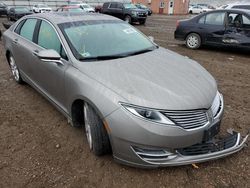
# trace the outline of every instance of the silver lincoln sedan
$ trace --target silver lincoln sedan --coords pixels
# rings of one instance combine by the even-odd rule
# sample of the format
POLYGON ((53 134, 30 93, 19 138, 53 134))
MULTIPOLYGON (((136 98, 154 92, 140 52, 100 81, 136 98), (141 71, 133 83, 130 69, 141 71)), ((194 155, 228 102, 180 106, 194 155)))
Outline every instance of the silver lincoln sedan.
POLYGON ((99 14, 77 13, 50 13, 25 16, 14 24, 4 33, 3 37, 6 55, 11 71, 16 81, 21 84, 25 82, 31 85, 65 115, 72 126, 84 128, 90 150, 96 155, 103 155, 111 152, 116 160, 127 165, 150 168, 155 167, 196 163, 219 158, 235 153, 243 148, 248 136, 242 137, 239 133, 232 131, 225 137, 219 139, 215 136, 219 133, 224 106, 222 94, 218 90, 214 78, 202 67, 197 62, 171 51, 160 47, 139 31, 125 22, 110 16, 99 14))

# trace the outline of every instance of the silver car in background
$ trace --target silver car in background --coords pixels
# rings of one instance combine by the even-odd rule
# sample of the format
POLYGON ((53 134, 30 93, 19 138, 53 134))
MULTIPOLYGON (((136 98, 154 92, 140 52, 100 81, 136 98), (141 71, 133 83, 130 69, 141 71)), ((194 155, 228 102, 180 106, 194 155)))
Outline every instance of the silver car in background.
POLYGON ((45 97, 62 112, 73 126, 78 127, 83 126, 85 131, 90 149, 97 155, 103 155, 111 152, 116 160, 127 165, 150 168, 155 167, 175 165, 182 165, 201 162, 227 156, 240 150, 244 146, 248 136, 242 138, 240 133, 232 132, 226 138, 218 140, 214 138, 219 131, 224 107, 222 94, 218 92, 216 81, 204 68, 194 61, 169 50, 159 47, 148 38, 133 27, 120 20, 110 16, 100 14, 70 13, 33 14, 20 19, 5 32, 3 38, 6 51, 6 56, 15 80, 19 83, 25 82, 31 85, 45 97))

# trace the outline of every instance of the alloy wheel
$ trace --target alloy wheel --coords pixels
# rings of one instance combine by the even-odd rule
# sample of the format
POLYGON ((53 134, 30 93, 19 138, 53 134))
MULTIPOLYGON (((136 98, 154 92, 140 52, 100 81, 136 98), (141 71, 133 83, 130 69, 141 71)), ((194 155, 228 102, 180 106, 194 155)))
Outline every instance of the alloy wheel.
POLYGON ((10 66, 12 74, 14 77, 14 78, 17 82, 20 81, 20 74, 17 66, 13 57, 11 55, 10 60, 10 66))
POLYGON ((90 150, 94 149, 93 148, 93 141, 91 131, 91 127, 89 126, 91 126, 88 119, 88 104, 86 103, 84 103, 84 118, 85 128, 85 132, 89 146, 90 150))

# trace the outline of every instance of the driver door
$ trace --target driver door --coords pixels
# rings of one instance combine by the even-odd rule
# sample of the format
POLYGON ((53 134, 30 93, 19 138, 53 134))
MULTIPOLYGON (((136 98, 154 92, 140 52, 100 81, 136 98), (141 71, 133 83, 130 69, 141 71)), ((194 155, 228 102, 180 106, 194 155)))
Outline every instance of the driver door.
POLYGON ((39 89, 66 112, 65 103, 64 96, 65 98, 65 83, 64 74, 69 65, 65 51, 60 39, 54 27, 49 23, 43 20, 40 25, 40 26, 36 40, 37 45, 33 52, 34 53, 35 61, 33 62, 34 72, 34 79, 36 84, 39 89), (39 59, 36 54, 45 49, 53 49, 59 53, 61 57, 61 63, 49 62, 39 59))

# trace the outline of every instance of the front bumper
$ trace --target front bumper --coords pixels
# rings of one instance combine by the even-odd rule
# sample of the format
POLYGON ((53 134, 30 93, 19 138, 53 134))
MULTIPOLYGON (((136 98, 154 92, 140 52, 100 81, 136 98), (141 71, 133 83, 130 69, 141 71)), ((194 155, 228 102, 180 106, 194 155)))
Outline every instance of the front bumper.
MULTIPOLYGON (((230 136, 224 139, 214 142, 214 146, 209 149, 205 147, 207 143, 200 144, 200 149, 207 152, 203 154, 193 155, 189 153, 183 153, 182 149, 177 149, 174 153, 170 153, 166 151, 165 153, 160 153, 159 150, 150 150, 148 149, 143 152, 134 147, 130 148, 139 159, 138 162, 123 159, 118 156, 114 155, 114 159, 118 162, 127 165, 135 167, 146 168, 153 168, 171 166, 177 166, 190 164, 199 163, 211 160, 213 160, 228 156, 241 150, 245 145, 249 135, 241 138, 241 133, 233 132, 230 136), (220 145, 216 150, 216 143, 224 143, 224 146, 220 145), (156 152, 153 155, 152 151, 156 152)), ((198 147, 194 145, 189 148, 198 147)), ((187 150, 188 148, 184 148, 187 150)))
POLYGON ((144 21, 148 18, 145 16, 146 17, 132 16, 132 17, 132 22, 139 22, 144 21))
POLYGON ((194 163, 198 163, 227 156, 239 151, 244 147, 248 137, 248 135, 243 138, 240 133, 232 132, 229 137, 217 140, 215 139, 215 135, 219 132, 220 122, 222 118, 224 105, 222 95, 221 97, 220 110, 211 122, 202 127, 190 130, 186 130, 180 127, 172 126, 166 126, 143 120, 128 113, 125 109, 120 108, 105 118, 111 131, 110 138, 111 143, 115 160, 121 163, 132 166, 148 168, 183 165, 194 163))

